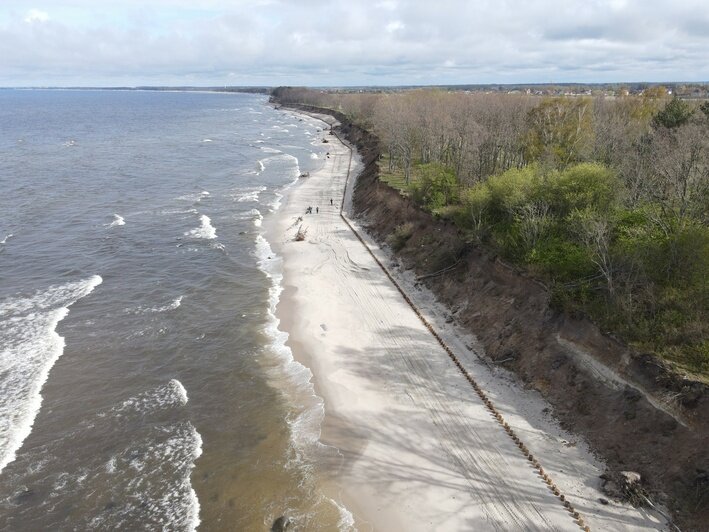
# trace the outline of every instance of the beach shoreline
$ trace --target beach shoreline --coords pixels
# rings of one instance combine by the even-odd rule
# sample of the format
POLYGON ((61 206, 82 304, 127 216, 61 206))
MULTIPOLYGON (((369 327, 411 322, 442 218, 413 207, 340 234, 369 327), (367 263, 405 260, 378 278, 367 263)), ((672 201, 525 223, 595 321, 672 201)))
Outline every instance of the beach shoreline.
MULTIPOLYGON (((319 463, 324 493, 350 510, 358 530, 399 530, 527 528, 579 530, 579 526, 550 491, 532 473, 520 454, 492 423, 443 352, 373 259, 387 262, 387 255, 359 231, 373 253, 372 257, 339 213, 350 162, 350 148, 326 133, 331 154, 323 168, 295 185, 286 195, 281 210, 264 226, 276 252, 283 258, 283 290, 276 312, 295 360, 310 369, 315 393, 323 399, 325 411, 319 441, 339 451, 319 463), (308 232, 304 242, 293 241, 293 222, 300 215, 308 232), (319 207, 319 214, 302 215, 307 206, 319 207)), ((658 517, 616 505, 602 508, 606 517, 598 518, 597 486, 587 486, 601 466, 581 447, 565 448, 540 415, 518 405, 529 400, 521 390, 510 391, 508 381, 490 384, 492 377, 455 331, 441 332, 452 345, 477 379, 485 379, 490 396, 548 469, 588 522, 606 527, 612 521, 619 530, 662 529, 658 517), (566 454, 555 466, 547 458, 551 452, 566 454)), ((424 306, 424 313, 437 329, 442 327, 434 304, 426 294, 414 294, 424 306)), ((406 272, 393 272, 397 276, 408 291, 406 272)), ((358 168, 356 163, 350 177, 350 190, 358 168)), ((315 115, 333 125, 334 118, 315 115)), ((541 403, 536 397, 531 410, 541 403)))

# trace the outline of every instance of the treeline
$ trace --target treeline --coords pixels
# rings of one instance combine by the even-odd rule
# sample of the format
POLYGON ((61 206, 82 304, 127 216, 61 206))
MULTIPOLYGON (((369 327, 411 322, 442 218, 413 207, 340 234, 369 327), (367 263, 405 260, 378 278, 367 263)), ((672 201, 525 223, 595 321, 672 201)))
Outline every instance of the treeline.
MULTIPOLYGON (((455 221, 467 239, 494 247, 502 256, 539 274, 550 284, 555 303, 571 310, 580 310, 640 349, 651 351, 706 379, 709 368, 709 102, 689 102, 668 96, 663 87, 653 87, 642 95, 617 98, 547 97, 420 90, 390 94, 334 93, 304 89, 280 88, 275 94, 282 103, 303 103, 337 110, 377 133, 382 143, 381 177, 434 214, 455 221)), ((396 236, 398 243, 406 238, 404 226, 396 236)))

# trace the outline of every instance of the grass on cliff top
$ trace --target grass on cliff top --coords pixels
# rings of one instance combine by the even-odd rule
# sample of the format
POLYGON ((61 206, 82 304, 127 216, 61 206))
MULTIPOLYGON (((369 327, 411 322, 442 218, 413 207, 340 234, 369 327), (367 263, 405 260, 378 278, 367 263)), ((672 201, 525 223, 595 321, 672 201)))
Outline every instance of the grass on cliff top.
POLYGON ((389 171, 390 156, 388 154, 384 154, 379 161, 380 173, 379 180, 398 190, 403 196, 411 196, 412 186, 417 181, 417 176, 414 167, 412 170, 409 184, 406 183, 404 172, 400 167, 396 166, 393 167, 392 171, 389 171))

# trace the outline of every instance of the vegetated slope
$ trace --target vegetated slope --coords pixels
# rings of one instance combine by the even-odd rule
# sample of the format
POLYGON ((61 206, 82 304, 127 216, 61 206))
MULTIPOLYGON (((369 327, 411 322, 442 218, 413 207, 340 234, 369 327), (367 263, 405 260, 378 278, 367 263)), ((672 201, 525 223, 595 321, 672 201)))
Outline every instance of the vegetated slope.
POLYGON ((379 179, 379 139, 365 130, 348 122, 342 113, 330 112, 343 123, 343 133, 357 146, 365 164, 355 188, 354 210, 375 237, 389 243, 405 267, 415 270, 426 284, 451 311, 457 322, 478 336, 489 358, 514 372, 528 385, 538 389, 554 408, 554 412, 564 427, 583 436, 613 470, 635 470, 642 474, 644 486, 654 498, 670 507, 679 525, 688 530, 700 530, 709 519, 709 447, 709 402, 705 383, 684 378, 654 355, 635 350, 606 334, 585 317, 550 306, 550 290, 529 274, 504 262, 488 247, 468 242, 456 224, 433 216, 379 179))
MULTIPOLYGON (((276 92, 283 101, 302 102, 342 110, 352 121, 380 136, 383 157, 381 179, 415 200, 417 205, 438 217, 450 219, 462 231, 461 240, 481 242, 507 260, 534 273, 551 288, 554 305, 582 313, 638 349, 655 354, 689 376, 709 383, 709 101, 702 104, 670 98, 662 87, 650 87, 639 96, 617 98, 549 97, 515 94, 476 94, 423 90, 388 93, 280 89, 276 92)), ((403 242, 407 227, 400 227, 396 239, 403 242)))

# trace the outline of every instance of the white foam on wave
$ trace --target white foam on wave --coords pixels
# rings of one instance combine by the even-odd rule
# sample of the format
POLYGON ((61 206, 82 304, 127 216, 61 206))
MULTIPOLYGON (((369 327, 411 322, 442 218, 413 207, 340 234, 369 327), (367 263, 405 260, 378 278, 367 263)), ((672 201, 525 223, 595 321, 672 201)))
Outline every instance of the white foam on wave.
POLYGON ((126 225, 125 224, 125 219, 121 216, 117 214, 113 214, 114 219, 113 220, 109 225, 109 227, 113 227, 126 225))
MULTIPOLYGON (((141 510, 147 512, 150 517, 149 522, 160 521, 162 530, 196 530, 200 523, 200 502, 191 483, 191 473, 195 466, 195 462, 203 453, 203 439, 192 423, 188 422, 167 427, 170 433, 169 437, 148 447, 144 452, 141 460, 133 459, 130 463, 134 470, 141 472, 128 485, 128 492, 136 492, 136 501, 145 497, 141 485, 146 472, 141 466, 146 463, 158 463, 169 458, 169 473, 174 468, 178 478, 173 482, 163 483, 159 494, 148 496, 141 510)), ((152 475, 162 477, 158 471, 149 471, 152 475)))
POLYGON ((244 202, 258 202, 260 193, 266 190, 268 188, 265 186, 261 186, 257 187, 240 189, 235 190, 231 195, 234 201, 241 203, 244 202))
POLYGON ((314 160, 320 159, 317 153, 313 152, 310 153, 310 158, 314 160))
MULTIPOLYGON (((133 470, 128 475, 127 484, 123 489, 129 494, 136 494, 135 499, 147 502, 143 509, 152 517, 151 521, 161 522, 164 530, 196 530, 199 524, 200 503, 191 483, 191 473, 195 466, 195 462, 202 454, 203 440, 190 421, 172 424, 163 429, 167 436, 140 446, 140 453, 136 453, 130 448, 120 455, 112 457, 106 466, 106 470, 119 471, 133 470), (150 492, 145 492, 145 477, 154 479, 161 486, 158 493, 151 491, 157 486, 151 481, 150 492)), ((185 407, 189 400, 186 390, 179 380, 171 379, 168 383, 128 399, 112 409, 112 416, 145 415, 169 408, 185 407)))
POLYGON ((9 239, 13 237, 13 235, 11 232, 4 237, 2 241, 0 241, 0 244, 5 245, 9 239))
MULTIPOLYGON (((285 185, 281 189, 282 191, 286 191, 298 182, 300 174, 299 160, 296 157, 289 154, 283 154, 284 157, 293 161, 294 161, 294 165, 292 173, 292 180, 285 185)), ((279 192, 275 192, 273 201, 269 204, 269 211, 274 212, 278 210, 282 205, 281 201, 285 195, 279 192)))
POLYGON ((155 307, 149 310, 153 312, 163 312, 177 309, 181 304, 182 300, 184 296, 179 296, 167 305, 160 307, 155 307))
MULTIPOLYGON (((199 524, 200 503, 191 483, 191 474, 202 452, 203 442, 201 436, 191 422, 184 419, 152 427, 151 418, 163 419, 167 415, 184 417, 183 407, 188 403, 187 391, 179 380, 172 379, 167 383, 132 397, 99 414, 99 418, 109 424, 102 430, 111 431, 122 431, 125 426, 134 426, 136 420, 141 420, 141 431, 136 433, 126 447, 120 448, 109 458, 81 475, 89 478, 92 485, 101 484, 106 486, 107 497, 124 501, 124 511, 119 513, 100 511, 90 512, 78 521, 79 529, 130 529, 136 525, 135 517, 139 515, 144 523, 158 523, 161 530, 195 530, 199 524)), ((72 489, 76 484, 73 478, 68 478, 71 482, 61 489, 72 489)), ((98 419, 84 424, 91 431, 98 419)))
POLYGON ((202 143, 209 143, 213 142, 213 140, 208 138, 201 140, 202 143))
POLYGON ((257 202, 259 197, 260 191, 256 190, 254 191, 246 192, 237 197, 236 200, 238 202, 257 202))
POLYGON ((260 147, 260 148, 263 152, 273 154, 278 154, 282 153, 282 151, 271 147, 265 146, 260 147))
POLYGON ((251 220, 257 228, 262 226, 263 216, 259 210, 254 208, 247 211, 238 213, 234 215, 234 218, 240 220, 251 220))
POLYGON ((180 406, 185 406, 188 402, 188 397, 185 388, 179 380, 175 379, 171 379, 167 384, 159 386, 156 388, 125 400, 110 411, 110 415, 125 415, 132 412, 143 413, 154 412, 158 410, 180 406))
POLYGON ((211 195, 207 190, 203 190, 199 192, 194 192, 185 194, 176 198, 178 199, 176 200, 187 201, 194 203, 198 203, 202 200, 211 195))
POLYGON ((276 309, 283 289, 282 284, 282 259, 274 253, 268 241, 261 235, 257 235, 255 245, 255 254, 259 268, 270 280, 268 304, 267 310, 268 320, 265 328, 268 335, 271 339, 271 347, 278 356, 285 367, 287 373, 298 385, 306 387, 309 395, 314 399, 318 406, 322 408, 322 399, 316 396, 311 382, 312 374, 310 370, 295 360, 290 349, 286 344, 289 336, 287 332, 279 330, 280 321, 276 315, 276 309))
POLYGON ((30 432, 42 402, 41 390, 48 377, 51 368, 63 353, 65 341, 56 331, 57 324, 66 317, 72 304, 91 293, 103 280, 97 275, 84 280, 53 286, 44 291, 38 291, 34 296, 10 298, 0 302, 0 471, 16 458, 16 453, 30 432))
POLYGON ((212 240, 217 238, 216 230, 211 224, 211 220, 208 216, 204 215, 200 215, 200 219, 201 225, 197 228, 196 228, 184 233, 184 235, 190 237, 200 239, 212 240))
POLYGON ((258 173, 257 175, 264 171, 265 170, 265 166, 263 160, 259 160, 257 161, 258 169, 258 173))
POLYGON ((134 314, 155 313, 160 313, 169 311, 174 310, 180 307, 184 296, 181 295, 173 300, 168 304, 162 306, 152 307, 144 307, 140 306, 134 309, 129 309, 125 311, 128 313, 134 314))

